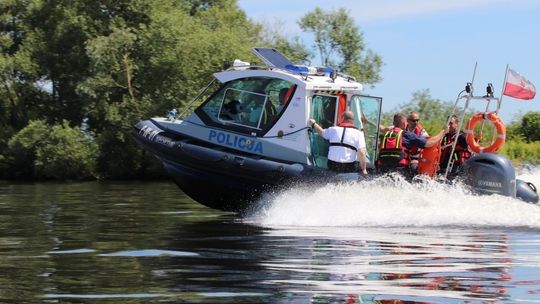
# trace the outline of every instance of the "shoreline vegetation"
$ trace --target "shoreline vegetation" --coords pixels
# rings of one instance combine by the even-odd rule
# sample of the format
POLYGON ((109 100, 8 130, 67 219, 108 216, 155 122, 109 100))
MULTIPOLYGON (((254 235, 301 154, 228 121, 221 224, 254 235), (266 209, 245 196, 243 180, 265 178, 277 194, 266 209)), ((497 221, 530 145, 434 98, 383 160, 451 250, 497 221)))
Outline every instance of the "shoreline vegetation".
MULTIPOLYGON (((318 8, 297 19, 302 31, 316 36, 314 46, 306 46, 298 36, 288 37, 278 25, 263 25, 248 18, 234 0, 194 1, 152 0, 100 2, 83 0, 58 1, 54 6, 41 1, 16 0, 0 2, 0 137, 0 180, 146 180, 167 178, 160 163, 136 144, 131 135, 135 122, 148 117, 163 116, 173 108, 180 109, 198 93, 212 78, 212 74, 238 58, 251 62, 257 60, 251 52, 251 47, 274 47, 295 62, 308 62, 318 57, 321 65, 332 66, 368 85, 374 85, 382 79, 381 70, 384 60, 375 52, 365 48, 362 33, 346 9, 324 10, 318 8)), ((501 152, 518 164, 540 164, 540 112, 529 112, 507 124, 507 143, 501 152)), ((406 113, 413 110, 420 112, 424 126, 432 132, 441 128, 452 108, 452 102, 442 101, 431 96, 427 88, 412 93, 411 99, 383 116, 383 124, 397 111, 406 113)))

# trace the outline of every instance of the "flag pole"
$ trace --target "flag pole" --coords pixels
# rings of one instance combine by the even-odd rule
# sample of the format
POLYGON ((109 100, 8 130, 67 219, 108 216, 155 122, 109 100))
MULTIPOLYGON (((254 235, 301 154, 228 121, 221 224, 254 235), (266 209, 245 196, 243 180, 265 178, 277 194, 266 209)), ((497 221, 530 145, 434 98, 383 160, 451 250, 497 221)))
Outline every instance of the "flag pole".
POLYGON ((502 87, 501 94, 499 98, 497 106, 497 110, 496 112, 498 115, 498 112, 501 106, 502 102, 502 98, 503 98, 506 85, 507 77, 508 76, 509 64, 507 64, 503 83, 502 82, 502 87))

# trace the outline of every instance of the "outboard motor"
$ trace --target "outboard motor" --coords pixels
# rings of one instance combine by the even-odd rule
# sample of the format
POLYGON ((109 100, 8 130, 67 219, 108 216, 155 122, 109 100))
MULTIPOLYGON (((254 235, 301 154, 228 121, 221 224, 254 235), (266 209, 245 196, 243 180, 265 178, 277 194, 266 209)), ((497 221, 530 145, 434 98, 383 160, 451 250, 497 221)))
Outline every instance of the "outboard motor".
POLYGON ((466 183, 472 187, 473 191, 482 194, 496 194, 508 196, 520 199, 530 203, 538 203, 538 195, 534 186, 521 180, 516 180, 515 170, 510 160, 501 154, 491 153, 481 153, 471 158, 464 163, 463 169, 465 173, 466 183))
POLYGON ((493 153, 481 153, 467 160, 464 164, 463 168, 466 174, 466 183, 471 186, 474 191, 483 194, 498 194, 512 197, 516 197, 516 181, 514 168, 510 160, 502 155, 493 153))

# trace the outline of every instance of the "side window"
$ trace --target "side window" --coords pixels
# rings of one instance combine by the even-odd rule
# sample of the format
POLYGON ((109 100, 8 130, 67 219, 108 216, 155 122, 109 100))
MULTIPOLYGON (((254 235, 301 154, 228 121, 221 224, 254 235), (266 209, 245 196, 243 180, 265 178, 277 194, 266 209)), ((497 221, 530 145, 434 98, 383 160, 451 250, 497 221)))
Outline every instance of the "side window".
POLYGON ((312 116, 320 125, 323 129, 335 125, 336 121, 336 109, 337 101, 336 96, 318 95, 314 95, 312 103, 312 116))
POLYGON ((276 121, 279 115, 284 108, 294 92, 296 85, 284 80, 280 79, 261 77, 253 77, 235 80, 227 83, 216 92, 204 103, 196 111, 197 115, 206 123, 224 128, 247 133, 264 131, 270 128, 276 121))

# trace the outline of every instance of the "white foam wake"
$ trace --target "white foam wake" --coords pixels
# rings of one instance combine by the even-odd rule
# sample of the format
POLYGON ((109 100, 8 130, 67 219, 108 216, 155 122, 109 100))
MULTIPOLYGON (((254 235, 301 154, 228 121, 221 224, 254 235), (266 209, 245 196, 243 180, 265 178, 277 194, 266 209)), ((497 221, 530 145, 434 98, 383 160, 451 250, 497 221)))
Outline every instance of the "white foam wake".
MULTIPOLYGON (((419 227, 432 226, 457 226, 470 227, 483 226, 540 228, 540 206, 526 203, 517 199, 496 195, 483 196, 471 195, 462 184, 447 184, 429 181, 410 184, 395 176, 394 178, 382 177, 370 181, 350 183, 332 184, 314 187, 303 186, 289 189, 264 199, 257 210, 245 220, 263 226, 365 226, 374 227, 397 226, 419 227)), ((520 173, 519 178, 539 185, 540 167, 520 173)))

